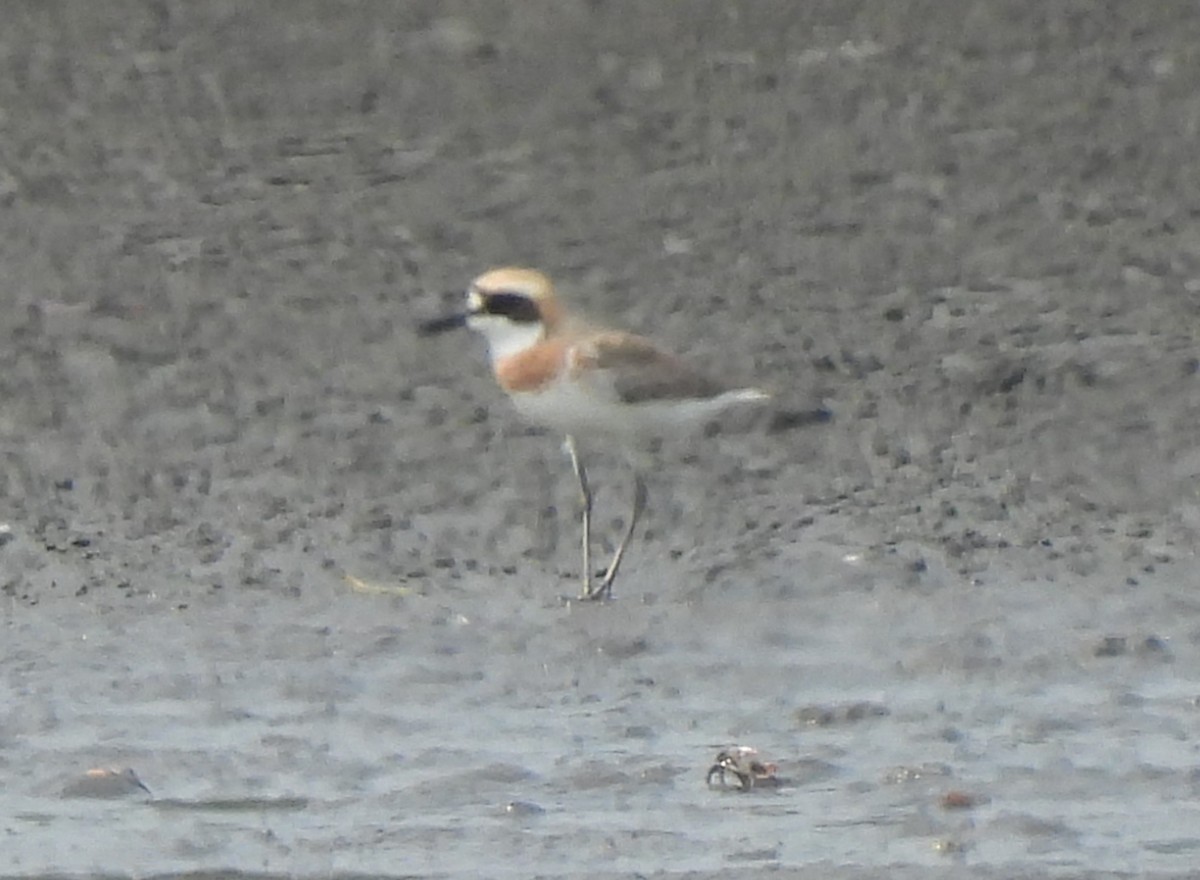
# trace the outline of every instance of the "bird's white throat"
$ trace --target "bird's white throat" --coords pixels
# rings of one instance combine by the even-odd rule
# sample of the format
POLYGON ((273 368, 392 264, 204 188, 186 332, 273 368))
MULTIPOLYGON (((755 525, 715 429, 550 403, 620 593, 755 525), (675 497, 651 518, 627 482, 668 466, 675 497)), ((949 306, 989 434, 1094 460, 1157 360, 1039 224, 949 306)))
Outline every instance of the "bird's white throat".
POLYGON ((518 353, 527 349, 541 340, 544 334, 544 328, 541 322, 523 323, 516 323, 505 317, 485 314, 476 314, 468 318, 468 326, 485 337, 488 342, 491 358, 494 362, 518 353))

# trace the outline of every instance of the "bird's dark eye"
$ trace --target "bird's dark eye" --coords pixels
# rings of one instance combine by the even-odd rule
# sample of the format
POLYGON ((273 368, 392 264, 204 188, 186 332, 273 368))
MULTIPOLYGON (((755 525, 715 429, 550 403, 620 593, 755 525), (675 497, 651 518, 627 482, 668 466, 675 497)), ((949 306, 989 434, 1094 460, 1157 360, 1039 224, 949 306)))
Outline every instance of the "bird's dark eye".
POLYGON ((495 293, 485 297, 482 309, 487 314, 506 317, 517 323, 535 323, 541 320, 541 315, 536 303, 533 299, 523 294, 513 293, 495 293))

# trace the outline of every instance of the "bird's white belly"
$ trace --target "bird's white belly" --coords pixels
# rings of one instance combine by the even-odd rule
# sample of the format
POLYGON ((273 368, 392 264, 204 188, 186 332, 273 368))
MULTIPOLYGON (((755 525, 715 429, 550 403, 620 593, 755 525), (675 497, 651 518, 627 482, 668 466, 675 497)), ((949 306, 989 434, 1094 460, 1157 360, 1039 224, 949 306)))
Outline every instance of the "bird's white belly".
POLYGON ((630 438, 649 437, 677 433, 706 423, 739 399, 736 392, 708 399, 665 400, 628 404, 613 398, 590 393, 571 381, 558 381, 539 391, 514 394, 512 399, 519 413, 530 422, 568 434, 584 437, 596 434, 630 438))

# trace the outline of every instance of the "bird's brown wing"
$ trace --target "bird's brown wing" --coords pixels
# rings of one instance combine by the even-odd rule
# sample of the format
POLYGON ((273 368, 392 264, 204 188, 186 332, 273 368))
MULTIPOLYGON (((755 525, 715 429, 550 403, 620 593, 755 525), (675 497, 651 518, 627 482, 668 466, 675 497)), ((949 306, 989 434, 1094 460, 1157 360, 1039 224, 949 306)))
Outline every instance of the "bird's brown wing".
POLYGON ((660 349, 648 339, 627 333, 607 332, 593 337, 579 344, 574 352, 573 367, 579 371, 595 370, 594 376, 608 385, 622 402, 633 404, 672 399, 704 399, 716 396, 728 389, 723 384, 698 371, 681 359, 660 349))

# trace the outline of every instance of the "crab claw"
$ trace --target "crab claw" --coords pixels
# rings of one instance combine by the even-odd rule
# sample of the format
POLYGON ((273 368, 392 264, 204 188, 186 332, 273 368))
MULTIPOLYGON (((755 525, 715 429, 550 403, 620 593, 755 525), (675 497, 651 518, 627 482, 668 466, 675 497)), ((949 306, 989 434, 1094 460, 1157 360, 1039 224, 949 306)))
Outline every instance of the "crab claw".
POLYGON ((727 787, 726 772, 727 770, 731 772, 738 778, 740 787, 744 790, 748 790, 752 785, 752 780, 748 777, 744 776, 735 769, 725 763, 719 762, 712 765, 707 773, 706 782, 709 787, 714 787, 714 778, 718 780, 721 788, 727 787))
POLYGON ((706 779, 708 785, 712 787, 714 779, 719 779, 721 785, 726 786, 726 771, 736 776, 743 791, 750 791, 757 782, 765 784, 778 784, 776 764, 760 760, 757 750, 743 746, 733 746, 718 752, 715 762, 709 769, 706 779))
POLYGON ((719 763, 714 763, 709 769, 706 776, 706 784, 711 787, 714 785, 714 778, 719 778, 721 784, 725 785, 725 768, 719 763))
POLYGON ((753 776, 743 771, 740 767, 736 752, 722 750, 716 757, 716 762, 710 767, 706 779, 707 785, 712 786, 714 778, 718 778, 722 788, 727 785, 726 775, 727 771, 736 776, 743 791, 749 791, 753 786, 753 776))

